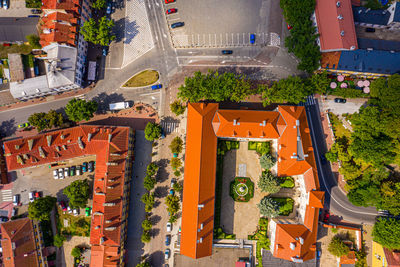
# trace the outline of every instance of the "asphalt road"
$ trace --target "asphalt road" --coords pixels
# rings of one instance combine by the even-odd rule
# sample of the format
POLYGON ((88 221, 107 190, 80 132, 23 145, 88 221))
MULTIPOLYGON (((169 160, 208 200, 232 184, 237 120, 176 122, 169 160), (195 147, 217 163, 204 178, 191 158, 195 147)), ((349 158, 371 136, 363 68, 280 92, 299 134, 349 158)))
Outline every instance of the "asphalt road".
POLYGON ((360 207, 352 205, 348 200, 346 195, 337 185, 329 164, 321 164, 320 155, 325 153, 327 151, 319 113, 320 112, 318 104, 306 105, 307 115, 308 120, 311 132, 312 139, 317 166, 321 190, 325 190, 325 205, 330 211, 332 216, 337 215, 335 216, 343 217, 343 220, 356 223, 374 224, 375 220, 378 215, 376 208, 372 207, 360 207))

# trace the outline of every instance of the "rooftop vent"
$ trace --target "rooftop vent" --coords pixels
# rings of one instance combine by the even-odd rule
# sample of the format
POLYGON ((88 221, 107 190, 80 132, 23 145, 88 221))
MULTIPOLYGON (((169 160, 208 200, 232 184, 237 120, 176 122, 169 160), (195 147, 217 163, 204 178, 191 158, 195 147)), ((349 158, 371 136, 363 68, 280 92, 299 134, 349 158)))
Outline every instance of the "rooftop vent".
POLYGON ((341 2, 339 1, 337 1, 336 4, 337 7, 340 7, 341 6, 341 2))
POLYGON ((63 141, 65 138, 65 136, 63 134, 61 135, 60 136, 60 137, 63 141))
POLYGON ((107 220, 104 222, 108 223, 112 223, 112 220, 107 220))
POLYGON ((92 133, 88 133, 88 141, 89 143, 92 137, 92 133))
POLYGON ((112 231, 116 229, 116 227, 107 227, 103 230, 110 231, 112 231))
POLYGON ((104 237, 102 237, 101 236, 100 241, 101 246, 103 244, 105 240, 104 241, 104 237))
POLYGON ((263 120, 262 124, 264 125, 262 126, 266 126, 266 120, 263 120))
POLYGON ((200 211, 203 207, 204 209, 204 204, 198 204, 198 208, 200 211))
POLYGON ((47 135, 46 138, 48 147, 49 146, 51 146, 52 136, 51 135, 47 135))
POLYGON ((68 150, 67 149, 66 145, 62 145, 62 147, 64 150, 68 150))
POLYGON ((304 239, 301 237, 299 237, 299 241, 302 246, 304 243, 304 239))
POLYGON ((33 139, 29 139, 28 142, 29 151, 30 150, 32 150, 33 146, 33 142, 34 140, 33 139))
POLYGON ((96 228, 94 229, 100 229, 100 226, 98 225, 94 227, 96 228))
POLYGON ((39 154, 42 158, 46 158, 46 156, 41 146, 38 147, 39 153, 39 154))
POLYGON ((116 204, 117 203, 110 202, 108 203, 103 203, 103 206, 115 206, 116 204))
POLYGON ((233 125, 237 125, 237 120, 235 118, 233 121, 233 125))
POLYGON ((81 149, 84 149, 84 145, 82 141, 80 135, 78 138, 78 144, 81 149))
POLYGON ((343 20, 343 16, 340 14, 336 17, 340 20, 343 20))
POLYGON ((20 146, 19 145, 15 145, 15 149, 18 150, 20 149, 20 146))
POLYGON ((345 34, 344 30, 343 29, 340 33, 341 36, 344 36, 345 34))
POLYGON ((106 165, 109 166, 116 166, 119 164, 116 162, 107 162, 106 165))
POLYGON ((108 137, 108 142, 111 142, 112 136, 112 134, 109 134, 108 137))
POLYGON ((290 248, 291 250, 295 250, 296 244, 293 242, 290 243, 290 248))

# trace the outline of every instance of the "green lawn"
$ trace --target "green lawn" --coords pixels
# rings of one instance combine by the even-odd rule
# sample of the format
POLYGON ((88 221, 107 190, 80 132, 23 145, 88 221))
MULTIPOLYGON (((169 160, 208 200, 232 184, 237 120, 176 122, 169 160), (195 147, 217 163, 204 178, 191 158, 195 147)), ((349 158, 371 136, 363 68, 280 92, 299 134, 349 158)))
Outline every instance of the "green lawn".
POLYGON ((7 59, 9 53, 18 53, 26 55, 32 52, 32 47, 29 45, 23 44, 21 45, 13 44, 10 46, 0 46, 0 59, 7 59))
MULTIPOLYGON (((58 227, 62 229, 59 230, 65 235, 80 236, 88 236, 90 235, 90 231, 91 217, 80 216, 76 216, 66 213, 65 213, 60 209, 58 209, 59 219, 59 223, 58 227), (64 227, 64 222, 65 218, 69 222, 69 226, 68 227, 64 227)), ((84 209, 81 209, 82 212, 84 212, 84 209)))
POLYGON ((153 70, 147 70, 143 71, 129 79, 123 86, 124 87, 139 87, 148 86, 156 82, 159 78, 159 74, 157 71, 153 70))
POLYGON ((344 136, 348 138, 349 139, 351 135, 351 134, 350 130, 349 130, 344 127, 342 122, 337 115, 333 114, 334 113, 329 113, 329 118, 331 122, 332 126, 334 132, 336 137, 339 138, 344 136))

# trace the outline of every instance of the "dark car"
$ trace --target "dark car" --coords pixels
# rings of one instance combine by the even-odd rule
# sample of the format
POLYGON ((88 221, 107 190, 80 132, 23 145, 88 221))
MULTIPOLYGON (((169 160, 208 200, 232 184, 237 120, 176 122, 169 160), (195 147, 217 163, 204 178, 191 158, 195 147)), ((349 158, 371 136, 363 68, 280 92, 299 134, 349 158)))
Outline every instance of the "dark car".
POLYGON ((346 103, 346 99, 340 98, 335 98, 334 101, 336 103, 346 103))
POLYGON ((31 12, 33 14, 40 14, 43 12, 39 9, 32 9, 31 12))
POLYGON ((368 32, 375 32, 375 28, 366 28, 365 31, 368 32))
POLYGON ((324 223, 328 223, 329 221, 330 215, 329 211, 326 211, 324 215, 323 220, 324 223))
POLYGON ((254 44, 255 42, 255 38, 256 38, 255 34, 250 34, 250 44, 254 44))
POLYGON ((161 89, 162 87, 162 85, 161 84, 158 84, 151 86, 151 89, 154 90, 161 89))
POLYGON ((324 154, 322 154, 320 155, 321 163, 322 164, 326 164, 327 162, 327 160, 324 154))
POLYGON ((170 9, 166 10, 166 14, 173 14, 177 12, 177 9, 175 8, 170 9))
POLYGON ((89 172, 93 172, 94 170, 94 162, 92 161, 91 160, 88 164, 88 170, 89 172))
POLYGON ((165 244, 167 246, 169 246, 171 242, 171 235, 166 235, 165 244))
POLYGON ((231 50, 222 50, 221 53, 225 55, 228 55, 233 53, 233 51, 231 50))
POLYGON ((5 216, 1 216, 0 219, 1 222, 7 222, 9 219, 6 217, 5 216))
POLYGON ((171 28, 175 28, 184 26, 184 22, 178 22, 171 24, 171 28))
POLYGON ((71 166, 70 169, 70 176, 75 176, 76 174, 76 166, 71 166))
POLYGON ((88 171, 88 162, 84 162, 82 165, 82 172, 84 173, 88 171))

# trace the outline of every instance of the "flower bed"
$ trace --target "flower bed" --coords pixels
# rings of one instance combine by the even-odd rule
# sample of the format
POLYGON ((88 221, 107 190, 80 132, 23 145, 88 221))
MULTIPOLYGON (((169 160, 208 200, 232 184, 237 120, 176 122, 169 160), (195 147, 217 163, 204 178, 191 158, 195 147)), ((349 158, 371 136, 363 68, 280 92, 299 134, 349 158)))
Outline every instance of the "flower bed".
POLYGON ((248 202, 254 195, 254 184, 251 180, 250 178, 242 177, 237 177, 231 182, 230 187, 230 195, 235 201, 242 202, 248 202))

